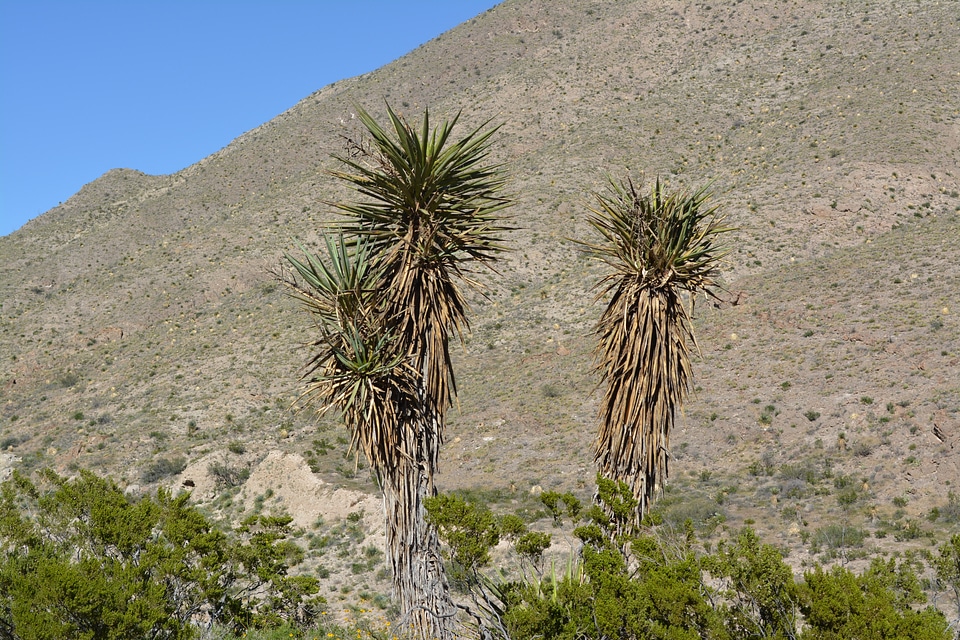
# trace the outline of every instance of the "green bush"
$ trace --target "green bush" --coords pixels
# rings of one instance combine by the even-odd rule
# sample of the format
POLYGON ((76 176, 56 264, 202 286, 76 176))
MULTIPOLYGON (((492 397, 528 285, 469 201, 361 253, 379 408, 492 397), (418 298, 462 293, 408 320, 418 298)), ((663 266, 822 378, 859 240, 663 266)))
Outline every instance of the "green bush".
POLYGON ((447 574, 462 587, 468 589, 475 587, 480 582, 479 571, 491 563, 491 550, 503 539, 513 540, 522 560, 538 565, 543 552, 552 543, 549 534, 530 532, 521 517, 513 515, 497 517, 485 506, 469 502, 459 495, 443 494, 426 499, 427 521, 436 527, 441 538, 448 546, 445 554, 451 565, 447 574))
POLYGON ((802 640, 843 640, 854 638, 861 640, 941 640, 951 637, 947 623, 942 613, 931 606, 918 611, 911 606, 925 601, 916 575, 906 562, 897 567, 894 559, 887 561, 877 558, 862 575, 857 576, 844 567, 836 566, 829 571, 818 568, 804 575, 801 610, 808 626, 800 636, 802 640))
POLYGON ((918 521, 908 518, 896 524, 894 536, 897 541, 913 540, 919 538, 923 533, 923 532, 918 521))
POLYGON ((154 496, 132 501, 111 481, 82 470, 75 480, 67 480, 48 470, 38 472, 41 487, 18 473, 0 486, 0 636, 22 640, 57 638, 101 639, 156 638, 193 638, 199 633, 193 622, 197 615, 237 630, 312 620, 318 587, 315 578, 287 576, 288 564, 298 562, 302 552, 288 538, 290 518, 249 518, 231 537, 217 529, 196 509, 188 504, 189 493, 176 496, 162 489, 154 496))
POLYGON ((152 462, 141 474, 141 481, 145 484, 150 484, 167 477, 178 474, 186 468, 186 461, 183 457, 171 458, 161 457, 152 462))
MULTIPOLYGON (((925 600, 912 564, 877 560, 860 576, 841 568, 826 571, 816 568, 799 584, 778 550, 761 542, 749 527, 719 546, 715 554, 705 554, 697 544, 690 521, 679 527, 649 516, 640 529, 630 526, 626 517, 635 503, 628 487, 598 477, 598 504, 565 512, 560 494, 546 495, 545 505, 556 520, 568 516, 577 526, 574 531, 582 546, 560 571, 554 563, 548 570, 509 579, 485 577, 480 571, 490 563, 489 550, 499 542, 500 521, 483 507, 442 496, 427 506, 444 542, 451 545, 448 555, 474 576, 468 586, 477 609, 473 612, 486 637, 517 640, 537 639, 626 638, 669 640, 711 639, 716 640, 837 640, 853 638, 868 640, 947 640, 950 636, 944 615, 934 608, 914 609, 925 600)), ((941 583, 960 594, 960 538, 943 548, 938 573, 941 583)))
POLYGON ((780 552, 771 546, 762 544, 751 528, 745 527, 732 544, 722 544, 715 555, 706 557, 704 562, 711 575, 722 580, 720 594, 722 599, 719 609, 723 619, 723 625, 730 638, 795 638, 799 619, 799 593, 790 567, 783 562, 780 552))

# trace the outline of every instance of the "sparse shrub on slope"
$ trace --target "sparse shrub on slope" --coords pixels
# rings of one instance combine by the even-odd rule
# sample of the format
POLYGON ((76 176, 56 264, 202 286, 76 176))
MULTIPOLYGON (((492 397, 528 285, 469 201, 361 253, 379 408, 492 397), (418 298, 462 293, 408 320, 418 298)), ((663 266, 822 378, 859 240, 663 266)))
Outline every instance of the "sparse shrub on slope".
POLYGON ((161 457, 152 462, 141 474, 141 481, 145 484, 150 484, 167 477, 181 473, 186 467, 186 460, 182 457, 169 458, 161 457))
POLYGON ((244 483, 250 477, 250 468, 237 465, 230 465, 225 462, 213 462, 208 465, 208 473, 214 478, 215 484, 218 490, 235 487, 244 483))

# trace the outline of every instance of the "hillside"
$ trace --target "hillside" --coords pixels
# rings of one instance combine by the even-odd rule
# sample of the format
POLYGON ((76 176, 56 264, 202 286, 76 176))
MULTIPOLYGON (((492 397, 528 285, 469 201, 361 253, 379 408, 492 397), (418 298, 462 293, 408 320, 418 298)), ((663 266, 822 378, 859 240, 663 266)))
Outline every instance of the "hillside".
POLYGON ((322 515, 329 527, 363 507, 369 529, 377 526, 374 483, 346 450, 346 432, 331 418, 318 423, 296 403, 310 322, 268 274, 298 241, 315 246, 332 213, 322 202, 346 194, 325 173, 356 128, 355 105, 382 115, 384 100, 414 119, 428 106, 437 119, 463 111, 462 132, 489 119, 502 124, 495 151, 510 172, 514 231, 498 274, 488 274, 488 299, 474 294, 472 334, 456 355, 461 408, 450 420, 439 487, 480 491, 507 506, 523 506, 535 486, 590 494, 596 399, 591 330, 601 308, 591 289, 601 272, 570 240, 588 238, 585 210, 608 174, 644 176, 696 187, 712 181, 715 197, 736 227, 724 276, 732 305, 697 305, 697 328, 704 359, 695 362, 695 392, 673 438, 674 458, 664 510, 694 517, 713 536, 747 520, 801 561, 812 555, 809 536, 837 519, 868 528, 875 548, 894 549, 906 538, 884 536, 919 526, 915 544, 944 536, 956 523, 927 520, 932 508, 947 509, 960 472, 960 58, 960 3, 719 1, 714 3, 509 0, 373 73, 327 86, 208 158, 167 177, 116 168, 0 243, 0 442, 2 467, 88 468, 134 486, 193 480, 196 499, 228 515, 259 504, 296 511, 304 527, 322 515), (255 469, 247 487, 225 490, 205 473, 209 464, 255 469), (334 488, 344 492, 335 509, 323 502, 334 488), (272 466, 256 466, 272 450, 272 466))

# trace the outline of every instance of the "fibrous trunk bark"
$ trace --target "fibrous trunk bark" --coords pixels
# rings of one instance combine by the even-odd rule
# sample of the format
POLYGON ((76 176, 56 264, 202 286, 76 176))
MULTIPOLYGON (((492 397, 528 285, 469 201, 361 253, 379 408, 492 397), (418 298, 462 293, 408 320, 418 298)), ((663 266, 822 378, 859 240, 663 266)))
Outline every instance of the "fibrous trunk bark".
POLYGON ((601 369, 608 386, 600 407, 600 427, 597 438, 595 459, 599 472, 606 478, 627 484, 638 502, 631 523, 638 527, 664 485, 668 474, 670 435, 674 424, 676 410, 684 404, 690 372, 690 363, 686 343, 694 339, 678 293, 669 289, 661 291, 620 286, 599 324, 601 369))
POLYGON ((395 593, 401 612, 402 635, 421 639, 454 640, 456 608, 451 598, 440 551, 440 542, 435 527, 425 520, 424 500, 436 494, 428 461, 422 459, 395 469, 391 476, 382 478, 386 521, 386 540, 395 593))

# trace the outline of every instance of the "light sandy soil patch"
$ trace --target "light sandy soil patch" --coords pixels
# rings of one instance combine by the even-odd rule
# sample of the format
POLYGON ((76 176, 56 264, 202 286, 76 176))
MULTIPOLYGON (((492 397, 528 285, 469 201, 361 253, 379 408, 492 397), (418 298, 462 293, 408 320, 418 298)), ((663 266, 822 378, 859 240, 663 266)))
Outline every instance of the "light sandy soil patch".
MULTIPOLYGON (((382 501, 377 497, 367 493, 344 488, 338 488, 326 483, 312 472, 303 457, 298 454, 272 450, 258 463, 253 467, 240 495, 244 501, 245 512, 250 510, 258 496, 271 495, 265 502, 264 511, 268 513, 288 513, 293 519, 293 524, 298 527, 309 528, 320 519, 327 523, 341 520, 352 512, 363 512, 365 529, 373 536, 383 536, 382 501)), ((187 467, 175 481, 174 487, 183 487, 183 482, 190 479, 194 484, 193 491, 198 500, 208 500, 216 496, 215 480, 208 471, 209 464, 214 461, 215 454, 201 459, 187 467)))

